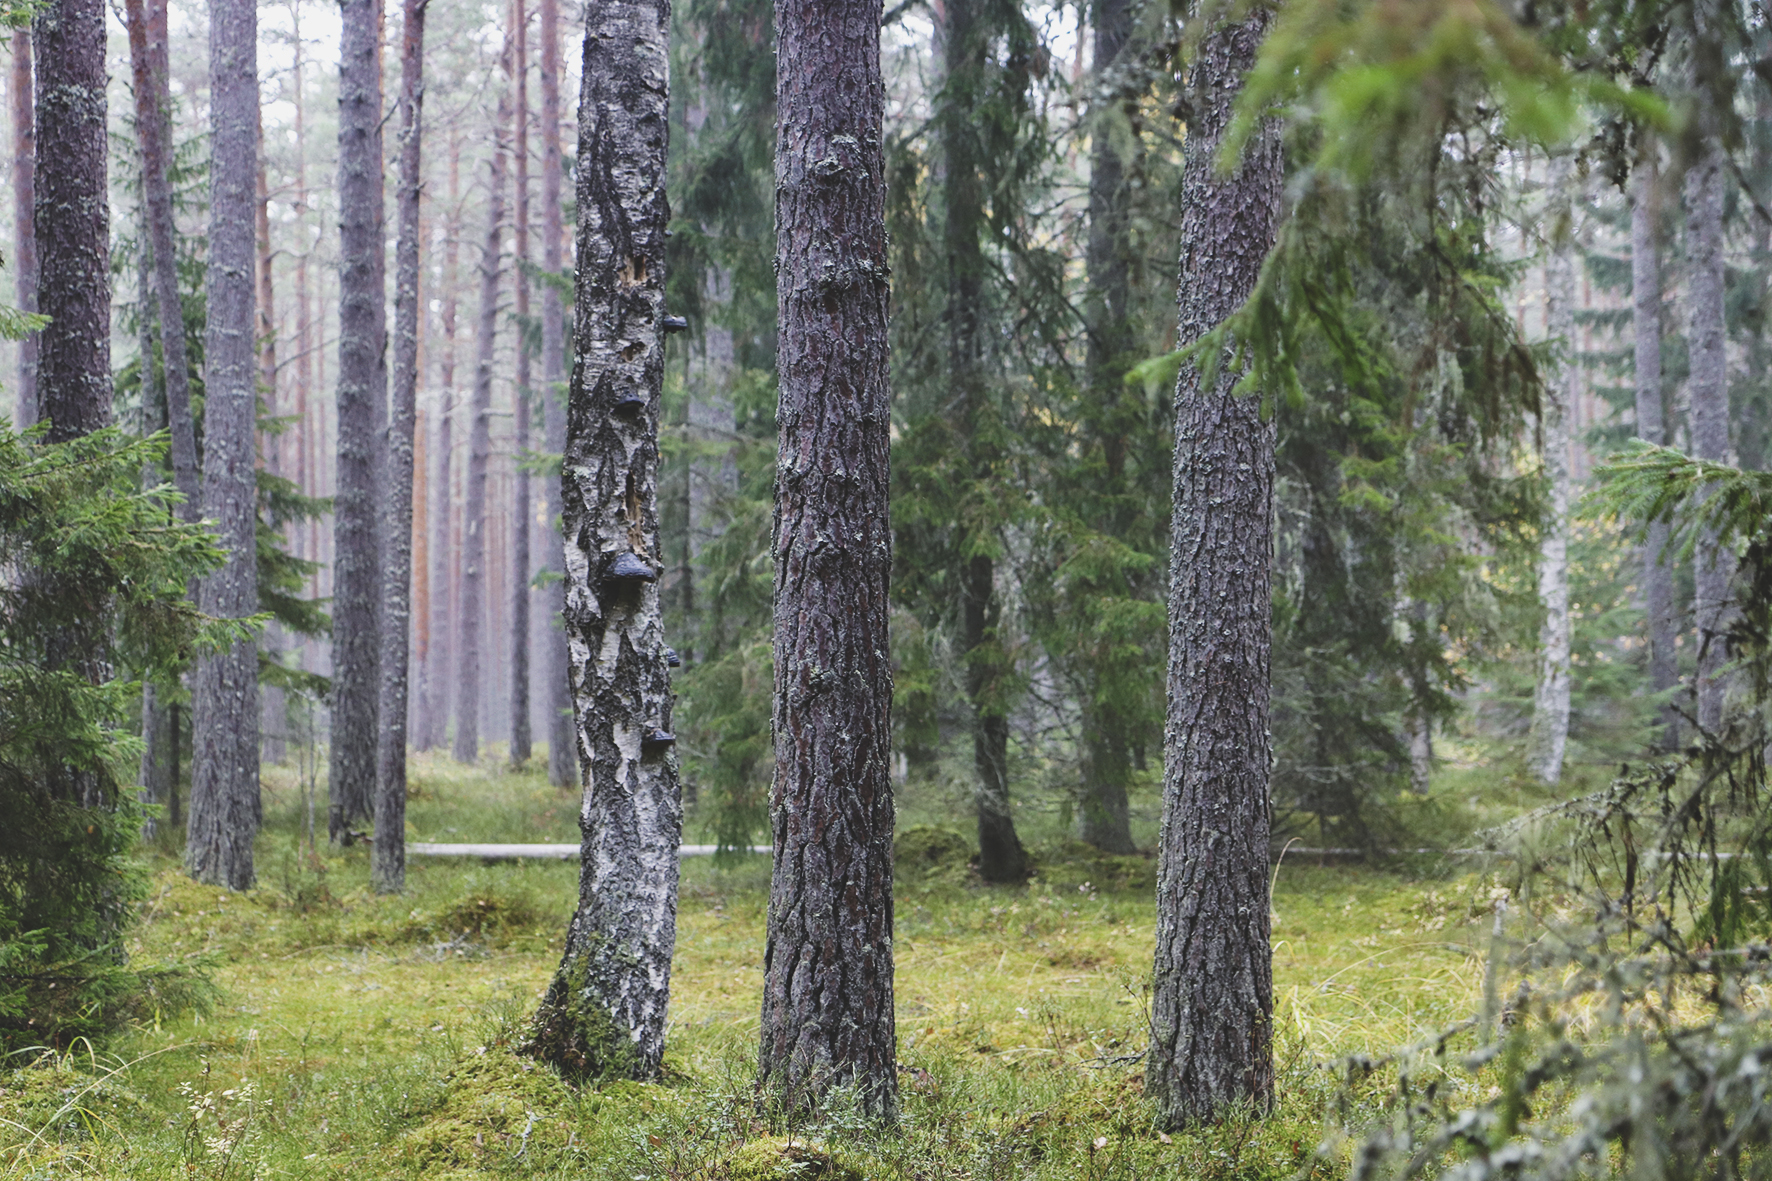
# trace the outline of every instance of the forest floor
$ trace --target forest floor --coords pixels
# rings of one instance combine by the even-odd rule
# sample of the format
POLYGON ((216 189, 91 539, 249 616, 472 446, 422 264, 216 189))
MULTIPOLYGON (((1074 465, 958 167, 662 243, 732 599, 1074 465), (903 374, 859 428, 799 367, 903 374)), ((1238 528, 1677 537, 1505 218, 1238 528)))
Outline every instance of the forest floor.
MULTIPOLYGON (((148 1019, 115 1041, 0 1075, 0 1176, 237 1178, 515 1176, 755 1181, 793 1177, 940 1178, 1289 1177, 1311 1161, 1342 1083, 1336 1062, 1350 1053, 1379 1055, 1470 1015, 1480 998, 1495 879, 1467 866, 1428 875, 1286 858, 1275 875, 1274 961, 1280 1098, 1276 1113, 1165 1138, 1156 1132, 1140 1087, 1154 916, 1151 860, 1103 857, 1061 846, 1041 851, 1040 874, 1025 888, 981 888, 956 857, 901 869, 897 890, 896 986, 902 1121, 884 1133, 836 1103, 818 1125, 764 1127, 752 1098, 768 879, 767 857, 722 867, 703 857, 684 862, 665 1081, 575 1091, 512 1052, 555 964, 576 893, 576 863, 412 860, 407 895, 381 899, 369 893, 364 849, 306 851, 298 776, 272 768, 256 889, 240 895, 192 884, 162 850, 130 949, 139 962, 200 955, 219 993, 208 1015, 148 1019)), ((539 775, 465 770, 424 758, 414 765, 411 836, 434 841, 574 841, 577 793, 552 790, 539 775)), ((1357 1113, 1377 1095, 1382 1071, 1351 1096, 1357 1113)))

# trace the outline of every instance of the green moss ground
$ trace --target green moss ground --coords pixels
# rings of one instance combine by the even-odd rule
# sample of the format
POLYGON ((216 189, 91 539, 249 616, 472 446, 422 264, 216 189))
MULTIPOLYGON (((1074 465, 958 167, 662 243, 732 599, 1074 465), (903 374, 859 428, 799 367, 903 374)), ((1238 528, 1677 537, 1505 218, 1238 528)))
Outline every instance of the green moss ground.
MULTIPOLYGON (((1164 1139, 1155 1132, 1139 1088, 1154 913, 1148 860, 1093 857, 1054 841, 1027 889, 980 889, 950 857, 902 873, 897 896, 897 1010, 904 1119, 897 1132, 879 1133, 837 1101, 817 1126, 764 1126, 751 1099, 769 865, 760 857, 726 868, 698 858, 685 862, 665 1083, 576 1090, 510 1052, 554 968, 576 891, 576 864, 412 861, 404 897, 369 895, 364 848, 307 853, 299 847, 300 794, 292 773, 272 767, 258 889, 240 896, 188 882, 165 850, 132 943, 140 955, 207 953, 224 998, 209 1016, 147 1021, 110 1044, 0 1077, 0 1175, 158 1178, 543 1176, 665 1178, 1291 1177, 1319 1142, 1333 1059, 1350 1052, 1381 1052, 1468 1013, 1482 984, 1471 919, 1490 910, 1489 886, 1477 875, 1433 880, 1288 858, 1276 874, 1274 963, 1283 1094, 1276 1114, 1164 1139)), ((576 794, 550 790, 537 772, 513 775, 417 759, 409 836, 418 839, 563 841, 575 838, 576 794)))

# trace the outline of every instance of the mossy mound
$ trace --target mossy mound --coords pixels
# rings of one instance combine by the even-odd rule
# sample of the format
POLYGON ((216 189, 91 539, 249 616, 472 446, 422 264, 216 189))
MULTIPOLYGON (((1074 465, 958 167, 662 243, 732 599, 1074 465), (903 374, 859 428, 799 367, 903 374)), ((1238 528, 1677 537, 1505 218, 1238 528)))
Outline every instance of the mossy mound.
POLYGON ((572 1093, 557 1074, 533 1061, 515 1056, 509 1049, 496 1047, 477 1050, 460 1057, 444 1080, 441 1101, 389 1147, 393 1163, 417 1175, 434 1178, 496 1170, 523 1155, 532 1156, 564 1149, 572 1134, 572 1093))
POLYGON ((932 825, 916 825, 896 834, 894 850, 895 879, 906 882, 921 883, 949 882, 962 885, 970 876, 970 863, 973 853, 972 845, 962 836, 952 830, 932 825))
POLYGON ((71 1057, 45 1056, 37 1065, 0 1072, 0 1126, 13 1134, 7 1138, 39 1145, 86 1139, 102 1124, 116 1124, 120 1116, 142 1117, 151 1111, 142 1099, 105 1076, 86 1073, 76 1069, 71 1057))
POLYGON ((817 1142, 788 1138, 767 1138, 746 1143, 727 1161, 723 1175, 726 1181, 864 1181, 862 1172, 817 1142))
POLYGON ((1155 889, 1157 865, 1156 857, 1143 854, 1117 855, 1105 853, 1081 841, 1070 840, 1044 847, 1035 850, 1034 861, 1038 879, 1050 885, 1064 887, 1079 887, 1087 884, 1102 891, 1143 893, 1155 889))

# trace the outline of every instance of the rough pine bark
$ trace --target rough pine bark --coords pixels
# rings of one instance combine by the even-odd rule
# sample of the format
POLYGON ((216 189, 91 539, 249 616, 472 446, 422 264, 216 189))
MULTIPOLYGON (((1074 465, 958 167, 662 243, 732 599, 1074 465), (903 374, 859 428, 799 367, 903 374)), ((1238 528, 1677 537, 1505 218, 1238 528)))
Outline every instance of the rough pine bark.
POLYGON ((166 1, 160 0, 125 0, 125 15, 130 46, 138 144, 141 155, 143 194, 155 291, 170 441, 169 454, 175 486, 185 499, 178 512, 185 522, 197 522, 202 509, 181 299, 178 288, 175 227, 168 167, 168 142, 170 104, 166 1))
MULTIPOLYGON (((1146 1089, 1167 1128, 1214 1120, 1238 1104, 1268 1107, 1274 1091, 1269 891, 1271 580, 1274 431, 1262 418, 1259 396, 1233 394, 1237 374, 1229 352, 1210 387, 1193 364, 1183 366, 1177 387, 1165 754, 1165 796, 1159 841, 1158 916, 1146 1089)), ((1204 37, 1191 66, 1192 109, 1184 160, 1178 343, 1192 344, 1243 305, 1273 244, 1281 211, 1282 165, 1278 127, 1262 124, 1231 177, 1218 175, 1215 162, 1243 77, 1254 62, 1270 18, 1261 10, 1240 22, 1221 25, 1204 37)))
POLYGON ((39 419, 48 419, 47 441, 64 442, 111 424, 112 413, 107 165, 106 48, 105 10, 102 0, 54 0, 36 13, 32 44, 36 65, 34 235, 38 249, 39 311, 51 319, 39 336, 37 386, 39 419))
MULTIPOLYGON (((1722 237, 1724 190, 1724 158, 1714 146, 1690 170, 1686 177, 1690 381, 1689 386, 1690 428, 1693 451, 1698 458, 1725 463, 1730 459, 1729 406, 1724 295, 1725 271, 1722 237)), ((1730 619, 1730 587, 1735 571, 1734 553, 1719 545, 1713 532, 1700 535, 1695 550, 1695 610, 1699 649, 1696 682, 1696 723, 1706 734, 1721 734, 1727 680, 1722 671, 1727 661, 1725 638, 1730 619)))
POLYGON ((385 290, 381 67, 379 46, 381 9, 379 0, 341 0, 337 200, 340 217, 339 343, 337 388, 337 467, 334 518, 331 738, 329 754, 329 837, 348 844, 352 825, 371 817, 376 784, 379 701, 379 607, 383 584, 378 529, 382 496, 382 430, 385 424, 385 290))
POLYGON ((566 618, 583 778, 581 878, 578 907, 569 927, 564 955, 535 1021, 534 1052, 573 1077, 655 1078, 663 1051, 675 923, 682 814, 657 576, 662 568, 657 505, 658 438, 663 374, 665 237, 669 214, 664 184, 668 135, 668 0, 631 0, 588 7, 579 115, 578 234, 575 353, 562 477, 565 512, 566 618))
MULTIPOLYGON (((1098 402, 1110 495, 1123 488, 1126 445, 1117 408, 1125 392, 1122 380, 1133 346, 1128 314, 1130 302, 1129 260, 1131 255, 1125 181, 1119 153, 1105 125, 1098 125, 1092 136, 1088 198, 1089 231, 1085 257, 1089 287, 1086 364, 1090 392, 1098 402)), ((1129 829, 1128 784, 1132 768, 1129 752, 1132 740, 1119 710, 1101 703, 1097 694, 1085 691, 1081 699, 1082 779, 1076 827, 1081 840, 1116 855, 1135 852, 1129 829)), ((1091 10, 1094 38, 1094 86, 1104 102, 1112 95, 1111 76, 1132 34, 1133 18, 1129 0, 1097 0, 1091 10)), ((1097 523, 1103 531, 1115 536, 1125 523, 1109 518, 1097 523)))
POLYGON ((421 185, 422 78, 424 25, 428 0, 404 0, 401 42, 401 75, 398 116, 400 155, 395 200, 398 226, 395 253, 395 305, 392 376, 386 463, 387 483, 381 526, 383 541, 378 759, 370 881, 377 893, 398 893, 404 890, 408 675, 412 568, 414 440, 418 370, 418 329, 420 293, 419 212, 421 185))
MULTIPOLYGON (((532 755, 530 715, 530 521, 533 511, 529 474, 524 464, 530 446, 531 360, 526 331, 517 337, 514 403, 515 458, 514 509, 510 516, 512 539, 511 616, 510 622, 511 672, 509 761, 514 769, 524 766, 532 755)), ((515 313, 519 323, 526 323, 529 315, 529 202, 527 49, 527 18, 523 0, 512 0, 512 26, 514 45, 514 259, 515 313)))
MULTIPOLYGON (((1564 357, 1548 374, 1541 393, 1538 434, 1548 499, 1541 527, 1537 593, 1544 616, 1539 633, 1539 664, 1532 721, 1527 740, 1526 760, 1529 771, 1544 784, 1555 784, 1561 777, 1571 712, 1571 622, 1568 559, 1569 518, 1571 493, 1569 415, 1576 396, 1578 373, 1573 354, 1575 343, 1573 305, 1575 290, 1573 243, 1567 239, 1553 243, 1545 268, 1547 329, 1552 344, 1564 357)), ((1572 199, 1572 163, 1567 156, 1553 156, 1548 187, 1554 201, 1561 203, 1572 199)))
MULTIPOLYGON (((1657 179, 1652 159, 1640 163, 1634 178, 1631 228, 1636 437, 1659 446, 1666 443, 1661 371, 1662 299, 1656 201, 1657 179)), ((1664 561, 1671 527, 1664 520, 1651 524, 1643 551, 1642 585, 1650 651, 1651 685, 1658 694, 1675 688, 1678 678, 1675 642, 1677 625, 1673 568, 1664 561)), ((1672 752, 1679 748, 1679 714, 1671 701, 1662 709, 1662 750, 1672 752)))
MULTIPOLYGON (((256 0, 210 0, 211 165, 205 385, 204 510, 228 555, 223 566, 200 583, 199 604, 205 613, 218 618, 242 618, 257 613, 256 480, 255 212, 258 109, 256 0)), ((193 758, 186 863, 192 878, 242 890, 253 885, 253 844, 259 817, 260 711, 256 641, 242 640, 221 651, 200 654, 193 678, 193 758)))
POLYGON ((774 734, 776 769, 771 791, 773 859, 761 1025, 760 1083, 764 1096, 790 1110, 811 1109, 833 1087, 854 1087, 866 1109, 887 1120, 896 1117, 892 863, 894 806, 889 770, 892 675, 888 649, 889 473, 888 282, 878 0, 776 0, 778 34, 776 180, 778 302, 779 442, 774 525, 774 734))
MULTIPOLYGON (((11 70, 9 79, 13 140, 11 176, 14 196, 14 251, 12 261, 16 305, 21 311, 37 312, 38 266, 34 225, 35 128, 32 36, 29 27, 20 27, 11 32, 11 70)), ((37 365, 39 342, 37 333, 30 333, 19 342, 17 389, 16 429, 23 430, 37 420, 37 365)))
MULTIPOLYGON (((545 480, 549 523, 541 568, 561 577, 549 581, 545 591, 549 621, 542 655, 545 690, 543 698, 549 753, 549 783, 562 788, 577 779, 577 751, 574 737, 572 683, 564 619, 563 540, 555 531, 563 513, 562 480, 545 480)), ((559 79, 560 73, 558 0, 539 0, 540 55, 543 267, 551 276, 562 270, 563 217, 559 79)), ((564 382, 564 311, 559 291, 551 282, 542 288, 542 385, 541 400, 545 451, 563 455, 566 437, 566 410, 562 390, 564 382)))
POLYGON ((488 227, 480 262, 479 308, 476 333, 476 362, 472 395, 468 466, 463 510, 461 591, 458 606, 458 645, 456 687, 456 728, 452 753, 457 762, 475 763, 479 752, 479 713, 481 708, 487 550, 487 484, 491 451, 490 432, 491 405, 508 147, 505 137, 510 123, 510 94, 508 88, 500 96, 497 113, 497 141, 489 167, 488 227))

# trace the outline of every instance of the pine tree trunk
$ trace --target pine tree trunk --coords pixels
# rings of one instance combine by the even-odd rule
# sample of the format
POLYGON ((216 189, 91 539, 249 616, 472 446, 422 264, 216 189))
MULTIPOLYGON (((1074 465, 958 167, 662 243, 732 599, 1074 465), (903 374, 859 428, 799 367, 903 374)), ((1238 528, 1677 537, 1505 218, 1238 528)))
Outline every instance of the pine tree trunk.
MULTIPOLYGON (((1662 298, 1655 194, 1657 182, 1653 159, 1640 162, 1634 180, 1631 227, 1636 429, 1636 437, 1659 446, 1666 443, 1661 370, 1662 298)), ((1644 601, 1650 651, 1649 657, 1651 685, 1659 695, 1673 690, 1678 680, 1675 640, 1677 627, 1673 568, 1665 561, 1670 529, 1665 520, 1651 524, 1642 556, 1644 601)), ((1662 750, 1669 752, 1679 750, 1679 714, 1671 702, 1662 708, 1662 750)))
MULTIPOLYGON (((12 29, 10 88, 12 104, 13 151, 11 176, 14 195, 14 253, 11 259, 17 308, 29 312, 37 311, 38 266, 34 223, 35 130, 32 35, 29 26, 12 29)), ((17 387, 16 428, 22 430, 37 420, 37 370, 39 334, 30 332, 19 343, 17 387)))
MULTIPOLYGON (((222 568, 200 582, 199 603, 205 613, 218 618, 244 618, 257 612, 256 499, 255 214, 258 109, 256 0, 210 0, 211 167, 205 391, 204 516, 213 521, 227 558, 222 568)), ((199 654, 193 681, 193 760, 186 865, 195 880, 241 890, 253 885, 253 843, 259 820, 260 707, 257 678, 257 642, 243 639, 223 651, 199 654)))
POLYGON ((580 111, 575 359, 562 479, 565 508, 566 619, 584 775, 580 893, 561 962, 538 1014, 534 1050, 572 1077, 654 1078, 661 1065, 675 928, 681 808, 657 575, 661 567, 656 486, 663 363, 669 5, 667 0, 635 0, 588 7, 580 111))
POLYGON ((111 424, 112 409, 107 166, 105 9, 101 0, 54 0, 35 15, 33 46, 37 68, 34 236, 39 252, 39 311, 52 321, 40 332, 37 385, 39 418, 49 420, 48 442, 64 442, 111 424))
MULTIPOLYGON (((1540 539, 1538 595, 1544 616, 1539 635, 1539 666, 1526 757, 1528 770, 1543 783, 1554 784, 1560 780, 1571 715, 1571 627, 1568 557, 1571 488, 1569 418, 1578 387, 1573 310, 1574 288, 1574 243, 1564 240, 1553 245, 1545 267, 1547 329, 1553 347, 1561 351, 1564 359, 1547 374, 1540 396, 1539 439, 1548 499, 1540 539)), ((1572 161, 1566 155, 1553 157, 1548 188, 1554 202, 1568 202, 1574 197, 1572 161)))
MULTIPOLYGON (((274 255, 270 233, 269 192, 261 107, 256 124, 256 238, 258 254, 257 290, 258 383, 263 392, 270 416, 281 416, 284 412, 279 393, 273 272, 274 255)), ((283 688, 274 684, 261 685, 261 731, 263 760, 277 766, 287 762, 286 735, 287 705, 283 688)), ((270 474, 284 475, 283 449, 286 443, 281 435, 265 435, 260 442, 261 461, 270 474)), ((271 663, 280 663, 286 642, 281 627, 273 622, 266 629, 263 647, 271 663)), ((279 544, 287 544, 287 539, 279 537, 279 544)))
POLYGON ((878 0, 777 0, 777 224, 779 437, 773 553, 775 558, 773 860, 761 1029, 760 1084, 763 1093, 789 1110, 813 1109, 833 1087, 854 1087, 865 1109, 888 1120, 896 1117, 892 863, 894 807, 890 771, 892 671, 888 654, 889 476, 888 282, 878 0))
MULTIPOLYGON (((509 757, 513 769, 526 765, 532 753, 530 718, 530 518, 533 512, 529 473, 524 465, 530 448, 531 362, 526 329, 518 334, 514 399, 515 458, 514 511, 509 515, 512 532, 511 627, 511 697, 509 757)), ((519 324, 526 324, 529 316, 528 237, 529 203, 527 53, 527 21, 523 0, 513 0, 515 109, 514 130, 515 180, 514 203, 514 249, 515 313, 519 324)))
MULTIPOLYGON (((152 345, 157 336, 152 252, 144 208, 139 229, 144 244, 138 255, 138 299, 140 303, 137 344, 140 370, 139 432, 144 437, 162 429, 165 416, 164 399, 156 379, 152 345)), ((143 744, 138 781, 144 803, 161 804, 167 800, 166 745, 167 712, 163 692, 152 680, 144 677, 141 701, 141 736, 143 744)), ((164 481, 160 462, 144 463, 143 487, 157 486, 164 481)), ((143 838, 152 839, 159 829, 159 819, 151 817, 144 823, 143 838)))
MULTIPOLYGON (((1229 352, 1213 386, 1205 387, 1197 367, 1185 365, 1177 383, 1164 806, 1161 828, 1152 1029, 1145 1084, 1165 1127, 1212 1121, 1239 1103, 1266 1109, 1274 1093, 1269 876, 1271 591, 1274 431, 1262 418, 1259 397, 1232 394, 1237 375, 1229 352)), ((1242 305, 1254 286, 1281 214, 1282 164, 1278 127, 1263 124, 1232 177, 1219 177, 1215 163, 1243 76, 1254 62, 1270 17, 1260 12, 1217 29, 1204 38, 1190 69, 1193 106, 1184 160, 1178 343, 1196 342, 1242 305)))
MULTIPOLYGON (((1690 381, 1689 390, 1691 442, 1696 458, 1725 463, 1729 461, 1729 413, 1724 296, 1725 264, 1722 241, 1724 170, 1722 152, 1713 148, 1692 167, 1686 178, 1688 280, 1690 381)), ((1699 648, 1696 687, 1698 727, 1707 734, 1719 735, 1723 720, 1726 679, 1722 672, 1727 660, 1725 638, 1730 620, 1730 587, 1735 571, 1734 553, 1717 543, 1714 533, 1702 533, 1695 550, 1695 610, 1699 648)))
POLYGON ((448 194, 448 216, 445 224, 439 326, 443 339, 439 360, 440 404, 438 414, 436 470, 432 517, 432 543, 433 631, 438 640, 432 658, 434 688, 431 732, 420 741, 420 749, 433 749, 446 743, 458 653, 456 622, 460 611, 456 593, 459 551, 454 542, 453 479, 457 306, 460 223, 459 167, 460 138, 451 142, 448 194))
POLYGON ((170 106, 166 0, 126 0, 125 8, 131 54, 136 113, 136 132, 142 160, 143 195, 156 293, 174 485, 184 497, 179 516, 188 523, 198 521, 202 510, 182 308, 177 279, 176 233, 168 168, 168 114, 170 106))
MULTIPOLYGON (((995 415, 986 381, 981 330, 985 264, 979 236, 985 229, 984 198, 974 145, 978 112, 973 109, 989 45, 975 0, 949 0, 941 11, 938 35, 945 71, 936 123, 942 156, 941 184, 947 276, 948 376, 959 421, 956 434, 965 442, 966 478, 976 482, 971 495, 985 497, 997 457, 995 415)), ((1001 637, 1002 610, 995 583, 995 563, 987 553, 971 553, 961 576, 962 596, 961 663, 966 667, 966 691, 971 714, 980 877, 989 882, 1019 881, 1027 875, 1027 858, 1015 831, 1009 797, 1007 762, 1007 684, 1013 673, 1001 637)))
POLYGON ((337 383, 337 470, 334 509, 332 684, 328 830, 331 840, 350 843, 350 826, 371 817, 377 777, 379 613, 383 577, 378 526, 383 494, 383 435, 386 411, 383 173, 379 0, 342 0, 339 89, 338 173, 339 245, 339 363, 337 383))
MULTIPOLYGON (((558 275, 562 268, 563 217, 560 127, 558 0, 540 0, 543 266, 549 275, 558 275)), ((545 590, 548 618, 543 654, 545 692, 543 701, 549 749, 549 783, 561 788, 577 781, 577 751, 574 736, 571 674, 563 616, 565 587, 562 577, 550 582, 545 590)), ((542 337, 544 449, 552 454, 564 454, 566 435, 566 414, 562 389, 564 382, 564 311, 559 291, 551 282, 542 289, 542 337)), ((545 482, 549 524, 541 568, 563 576, 563 539, 556 531, 563 514, 562 480, 550 479, 545 482)))
POLYGON ((387 439, 387 486, 382 522, 384 580, 382 584, 378 758, 371 879, 377 893, 398 893, 404 890, 408 675, 412 567, 414 442, 418 365, 418 327, 420 302, 419 205, 422 181, 421 164, 423 38, 427 0, 404 0, 398 130, 400 149, 396 204, 398 226, 395 256, 395 307, 392 386, 387 439))
MULTIPOLYGON (((1129 261, 1131 249, 1122 164, 1108 127, 1098 124, 1091 138, 1087 255, 1089 325, 1086 360, 1089 387, 1105 430, 1103 440, 1110 496, 1122 491, 1126 444, 1119 432, 1116 409, 1124 390, 1122 379, 1133 345, 1128 313, 1130 302, 1129 261)), ((1109 853, 1124 854, 1135 852, 1129 829, 1130 737, 1117 709, 1101 704, 1097 678, 1114 672, 1085 670, 1085 690, 1080 696, 1083 753, 1076 828, 1080 839, 1109 853)), ((1109 72, 1116 67, 1131 35, 1133 20, 1128 0, 1099 0, 1092 6, 1095 86, 1100 97, 1107 98, 1109 72)), ((1119 535, 1125 523, 1107 518, 1096 526, 1110 535, 1119 535)))
POLYGON ((510 96, 508 88, 501 94, 497 114, 497 140, 489 170, 488 228, 480 263, 479 310, 476 339, 476 363, 471 407, 470 444, 463 515, 462 570, 458 615, 459 637, 456 685, 456 728, 452 753, 458 762, 476 763, 479 750, 479 715, 482 704, 482 643, 486 627, 485 595, 487 556, 487 483, 491 450, 490 431, 491 404, 508 146, 505 136, 510 124, 510 96))

